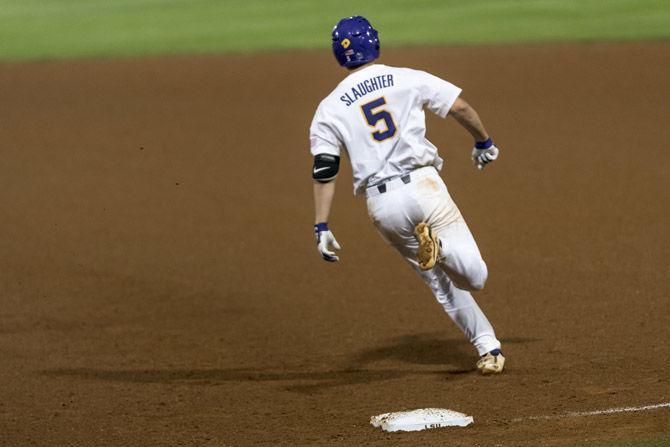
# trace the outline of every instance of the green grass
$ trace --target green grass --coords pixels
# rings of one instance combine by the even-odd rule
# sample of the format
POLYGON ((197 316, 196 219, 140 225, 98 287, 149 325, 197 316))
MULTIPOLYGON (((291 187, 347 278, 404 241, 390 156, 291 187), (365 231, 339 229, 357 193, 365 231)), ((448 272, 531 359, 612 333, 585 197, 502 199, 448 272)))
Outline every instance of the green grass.
POLYGON ((670 1, 665 0, 373 0, 358 3, 324 0, 0 0, 0 59, 9 60, 74 57, 143 55, 148 54, 241 52, 264 50, 318 48, 328 46, 330 29, 340 17, 356 14, 365 14, 380 31, 383 46, 529 42, 660 39, 670 39, 670 1))
POLYGON ((670 447, 670 435, 662 435, 652 438, 624 441, 619 441, 606 443, 588 444, 583 444, 572 446, 575 447, 670 447))

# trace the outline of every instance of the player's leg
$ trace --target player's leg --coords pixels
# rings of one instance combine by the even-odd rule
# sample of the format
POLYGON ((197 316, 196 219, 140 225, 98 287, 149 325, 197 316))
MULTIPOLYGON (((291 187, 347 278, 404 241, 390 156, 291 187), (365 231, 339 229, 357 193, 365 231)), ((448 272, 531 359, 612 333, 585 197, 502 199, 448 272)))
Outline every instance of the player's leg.
MULTIPOLYGON (((476 348, 480 355, 488 356, 491 351, 496 352, 501 346, 490 323, 469 292, 463 289, 478 290, 482 288, 487 276, 487 269, 472 235, 439 176, 435 173, 399 190, 369 198, 367 202, 369 215, 383 238, 393 246, 419 274, 431 289, 437 300, 446 312, 476 348), (427 271, 420 270, 416 257, 419 244, 414 234, 415 225, 423 221, 435 228, 441 243, 441 261, 434 269, 427 271), (451 279, 452 274, 457 280, 451 279)), ((493 367, 500 369, 486 371, 477 364, 482 372, 501 372, 504 359, 500 356, 493 359, 493 367)))
POLYGON ((414 200, 422 206, 423 219, 439 238, 439 245, 438 268, 442 268, 459 288, 467 290, 481 290, 484 286, 488 276, 488 270, 474 239, 458 208, 451 197, 446 186, 436 172, 425 179, 420 180, 413 188, 414 200))
MULTIPOLYGON (((484 374, 497 374, 503 371, 505 359, 501 351, 501 343, 496 337, 493 327, 469 291, 458 287, 447 272, 442 263, 429 270, 421 270, 413 257, 405 257, 407 261, 417 272, 431 289, 434 295, 444 310, 478 351, 480 358, 477 364, 477 369, 484 374)), ((398 250, 406 253, 412 251, 413 245, 398 250)), ((464 281, 472 281, 472 275, 469 280, 464 276, 464 281)), ((469 251, 472 247, 464 247, 469 251)))
POLYGON ((500 349, 501 345, 495 335, 494 329, 487 318, 474 299, 470 292, 458 288, 443 270, 435 269, 424 271, 415 269, 430 288, 437 300, 444 310, 465 335, 477 350, 480 357, 496 349, 500 349))
POLYGON ((401 253, 413 266, 418 267, 417 254, 419 243, 415 234, 416 225, 424 221, 432 229, 439 239, 438 267, 444 270, 459 288, 467 290, 482 290, 489 274, 475 241, 460 212, 449 194, 445 184, 434 169, 420 171, 423 175, 402 188, 368 198, 367 202, 369 215, 383 237, 401 253))
POLYGON ((440 254, 436 268, 444 270, 460 289, 474 291, 482 290, 488 277, 488 269, 480 253, 477 245, 466 223, 462 219, 441 229, 437 224, 435 231, 438 235, 440 248, 439 249, 440 254))
POLYGON ((501 343, 496 337, 493 327, 469 291, 461 289, 451 280, 445 270, 438 266, 428 271, 421 270, 418 266, 415 255, 418 245, 416 238, 404 237, 379 230, 382 235, 405 259, 429 287, 438 302, 447 314, 473 345, 481 357, 476 366, 484 374, 502 373, 505 360, 500 351, 501 343))
MULTIPOLYGON (((439 261, 429 273, 432 278, 429 284, 438 301, 475 346, 481 355, 476 367, 484 374, 495 374, 503 371, 505 360, 500 349, 500 343, 496 338, 492 327, 467 290, 482 290, 488 276, 488 271, 475 241, 460 212, 451 198, 439 175, 432 179, 440 185, 441 195, 426 194, 421 191, 421 183, 417 189, 420 193, 417 199, 424 207, 430 236, 429 241, 433 240, 439 248, 439 261), (465 324, 458 323, 465 320, 465 324)), ((419 237, 422 242, 426 242, 426 237, 419 237)), ((419 274, 426 274, 422 269, 419 274)))

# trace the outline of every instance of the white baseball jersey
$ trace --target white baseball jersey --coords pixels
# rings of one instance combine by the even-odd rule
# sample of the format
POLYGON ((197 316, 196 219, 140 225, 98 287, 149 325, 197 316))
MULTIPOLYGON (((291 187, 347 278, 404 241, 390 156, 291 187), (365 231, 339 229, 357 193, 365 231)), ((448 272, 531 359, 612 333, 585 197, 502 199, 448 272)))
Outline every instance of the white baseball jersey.
POLYGON ((348 154, 353 172, 354 194, 362 194, 365 189, 424 166, 434 166, 440 171, 443 161, 438 155, 436 147, 425 137, 426 130, 424 107, 445 118, 462 89, 426 72, 377 64, 372 64, 348 75, 322 102, 317 109, 310 128, 311 154, 330 154, 340 156, 343 148, 348 154))

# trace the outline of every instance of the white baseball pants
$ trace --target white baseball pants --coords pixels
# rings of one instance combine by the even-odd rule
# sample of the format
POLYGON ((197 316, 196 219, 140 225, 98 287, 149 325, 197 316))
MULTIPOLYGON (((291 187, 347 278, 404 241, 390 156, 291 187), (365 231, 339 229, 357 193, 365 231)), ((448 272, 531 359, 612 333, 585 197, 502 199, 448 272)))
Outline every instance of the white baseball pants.
POLYGON ((409 183, 405 183, 408 179, 396 178, 384 183, 382 194, 377 186, 369 187, 366 192, 368 213, 383 238, 399 252, 431 289, 436 298, 453 321, 459 327, 481 355, 500 347, 500 343, 496 338, 493 328, 469 291, 483 289, 488 272, 475 241, 460 212, 450 196, 446 186, 434 167, 424 167, 411 172, 409 183), (440 254, 437 265, 429 271, 421 271, 416 260, 418 242, 413 233, 415 226, 424 220, 438 234, 441 244, 440 254))

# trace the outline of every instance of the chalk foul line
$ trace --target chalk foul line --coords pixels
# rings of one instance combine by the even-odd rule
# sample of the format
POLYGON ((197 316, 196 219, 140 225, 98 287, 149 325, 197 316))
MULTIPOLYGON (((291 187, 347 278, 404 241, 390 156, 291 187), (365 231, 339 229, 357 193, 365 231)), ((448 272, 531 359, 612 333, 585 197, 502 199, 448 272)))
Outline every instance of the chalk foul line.
POLYGON ((578 417, 582 417, 600 415, 605 415, 621 413, 638 412, 655 410, 665 408, 670 408, 670 402, 662 403, 635 407, 623 407, 592 411, 572 412, 557 415, 545 416, 533 416, 513 419, 512 421, 516 422, 534 420, 548 420, 578 417))

